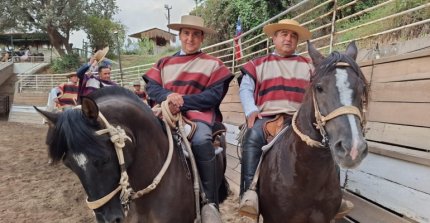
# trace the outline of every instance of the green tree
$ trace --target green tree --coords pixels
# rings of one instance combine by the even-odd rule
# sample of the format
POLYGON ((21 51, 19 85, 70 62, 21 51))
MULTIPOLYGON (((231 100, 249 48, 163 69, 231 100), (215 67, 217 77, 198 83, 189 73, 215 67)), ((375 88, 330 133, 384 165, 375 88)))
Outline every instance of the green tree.
POLYGON ((71 54, 73 50, 69 44, 70 32, 77 31, 85 28, 86 22, 89 17, 99 15, 104 19, 110 19, 118 10, 115 0, 52 0, 2 0, 0 3, 0 32, 5 32, 6 30, 39 31, 44 32, 48 34, 52 46, 57 50, 60 55, 71 54), (63 45, 65 50, 62 49, 63 45))

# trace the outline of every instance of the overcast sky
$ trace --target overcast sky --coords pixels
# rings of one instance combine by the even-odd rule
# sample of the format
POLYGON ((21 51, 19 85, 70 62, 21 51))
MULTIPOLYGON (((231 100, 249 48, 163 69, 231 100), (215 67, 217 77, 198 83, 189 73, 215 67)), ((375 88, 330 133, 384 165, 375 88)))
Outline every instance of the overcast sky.
MULTIPOLYGON (((120 10, 118 14, 114 16, 116 20, 118 20, 127 27, 127 35, 153 28, 159 28, 167 31, 167 11, 164 6, 166 4, 172 7, 170 11, 170 19, 171 23, 175 23, 180 22, 180 17, 185 14, 188 14, 195 6, 195 0, 117 0, 117 4, 120 10)), ((70 39, 74 47, 81 48, 83 39, 86 39, 86 34, 82 32, 76 32, 78 33, 73 33, 70 39)))

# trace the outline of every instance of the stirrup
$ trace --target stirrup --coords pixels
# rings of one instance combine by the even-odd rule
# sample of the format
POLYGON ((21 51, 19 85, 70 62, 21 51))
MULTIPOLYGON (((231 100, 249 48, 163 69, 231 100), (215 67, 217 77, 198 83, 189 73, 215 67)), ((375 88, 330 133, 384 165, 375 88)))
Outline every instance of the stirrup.
POLYGON ((258 196, 255 190, 247 190, 243 195, 243 196, 240 202, 239 211, 239 215, 248 217, 254 220, 258 219, 259 215, 259 207, 258 196))
POLYGON ((344 217, 353 209, 354 205, 351 201, 343 199, 342 198, 341 204, 337 213, 335 216, 335 219, 340 219, 344 217))
POLYGON ((201 222, 204 223, 222 223, 221 215, 220 214, 215 204, 213 203, 208 203, 210 204, 206 204, 202 207, 201 214, 201 222))

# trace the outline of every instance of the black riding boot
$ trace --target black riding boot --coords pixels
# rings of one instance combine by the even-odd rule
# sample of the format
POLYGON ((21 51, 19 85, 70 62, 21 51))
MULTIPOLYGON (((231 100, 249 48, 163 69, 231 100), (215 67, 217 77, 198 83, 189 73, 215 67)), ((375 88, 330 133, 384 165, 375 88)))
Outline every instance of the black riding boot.
POLYGON ((216 161, 215 152, 212 143, 208 142, 201 145, 197 145, 193 146, 193 152, 195 157, 198 170, 203 185, 203 189, 209 202, 210 203, 214 203, 217 208, 219 203, 218 198, 218 189, 217 185, 218 185, 216 178, 216 161))
POLYGON ((265 140, 263 134, 251 128, 247 130, 244 137, 244 141, 242 147, 242 156, 241 171, 240 196, 242 197, 243 193, 248 190, 251 184, 262 153, 261 149, 265 144, 265 140))

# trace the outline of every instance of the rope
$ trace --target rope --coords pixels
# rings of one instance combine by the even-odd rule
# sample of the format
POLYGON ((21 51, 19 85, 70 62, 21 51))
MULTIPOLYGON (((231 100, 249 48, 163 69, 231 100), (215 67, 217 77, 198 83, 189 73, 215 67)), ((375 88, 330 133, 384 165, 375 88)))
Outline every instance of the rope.
POLYGON ((172 136, 170 128, 178 128, 180 136, 185 145, 185 147, 188 153, 193 173, 193 185, 195 196, 196 218, 194 222, 198 223, 201 222, 201 216, 199 195, 200 191, 199 176, 196 163, 194 156, 192 152, 191 146, 184 129, 184 125, 181 112, 175 115, 171 113, 168 105, 169 101, 168 100, 161 102, 161 112, 163 120, 166 125, 168 134, 169 144, 169 153, 170 151, 170 146, 172 143, 172 151, 173 149, 173 143, 172 136))
POLYGON ((298 128, 296 122, 297 117, 298 113, 298 111, 294 113, 292 120, 292 126, 294 131, 301 139, 303 141, 309 146, 319 148, 324 148, 324 146, 322 143, 312 139, 308 136, 302 133, 298 128))
MULTIPOLYGON (((168 154, 166 160, 157 176, 156 176, 151 184, 145 188, 133 194, 132 194, 131 198, 134 199, 138 198, 150 192, 155 189, 160 182, 165 173, 166 173, 167 169, 170 165, 172 159, 173 151, 173 139, 172 135, 171 128, 167 127, 166 130, 167 130, 167 134, 169 146, 168 154)), ((170 112, 169 108, 168 107, 168 101, 164 101, 161 105, 162 113, 163 117, 163 121, 170 126, 175 124, 173 123, 177 122, 175 120, 179 118, 179 116, 173 116, 170 112)))
POLYGON ((127 136, 125 132, 120 126, 114 127, 109 123, 101 112, 99 112, 99 117, 102 121, 105 124, 106 128, 95 132, 99 135, 109 133, 111 142, 114 144, 115 149, 118 159, 120 165, 122 169, 121 172, 121 176, 119 184, 117 188, 107 195, 95 201, 89 202, 87 198, 87 204, 90 209, 96 209, 102 206, 108 202, 115 194, 121 191, 120 198, 122 204, 128 204, 129 200, 132 190, 129 185, 127 172, 124 169, 124 157, 122 149, 125 145, 126 140, 132 141, 130 137, 127 136))

